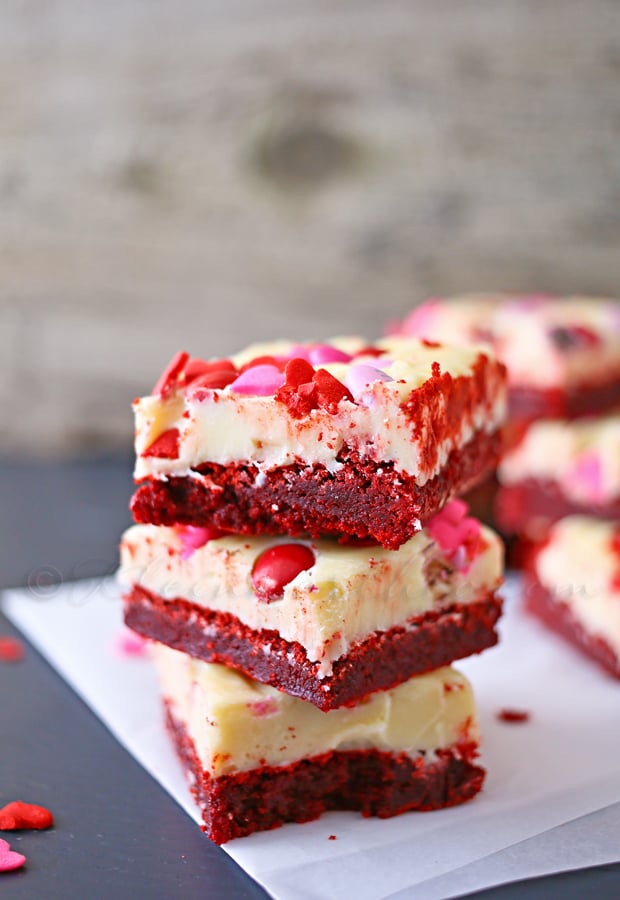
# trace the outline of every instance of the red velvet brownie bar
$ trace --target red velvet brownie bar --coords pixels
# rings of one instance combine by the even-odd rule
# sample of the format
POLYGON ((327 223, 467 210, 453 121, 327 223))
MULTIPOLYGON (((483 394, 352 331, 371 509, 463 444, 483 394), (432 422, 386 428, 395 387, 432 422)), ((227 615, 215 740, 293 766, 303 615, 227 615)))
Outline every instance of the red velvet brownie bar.
POLYGON ((431 300, 414 309, 400 327, 402 334, 449 342, 486 342, 507 366, 509 386, 509 420, 526 422, 541 418, 570 418, 609 410, 620 402, 620 302, 582 297, 558 298, 542 295, 483 294, 431 300))
POLYGON ((620 679, 620 525, 581 516, 569 516, 551 526, 547 541, 533 550, 527 569, 526 601, 528 609, 549 626, 595 660, 614 676, 620 679))
POLYGON ((413 679, 392 690, 376 693, 362 704, 325 713, 310 704, 253 681, 223 666, 202 662, 159 644, 152 647, 160 679, 169 729, 205 823, 203 829, 217 844, 291 822, 308 822, 328 810, 360 810, 364 816, 390 817, 410 810, 432 810, 468 801, 481 789, 485 772, 476 763, 478 736, 473 697, 467 680, 453 669, 443 668, 413 679))
POLYGON ((620 415, 570 421, 543 421, 532 424, 520 442, 505 455, 498 469, 499 490, 496 499, 496 518, 501 529, 507 534, 519 534, 534 539, 542 537, 551 523, 570 514, 586 514, 608 519, 620 519, 620 415))
POLYGON ((489 647, 497 641, 495 625, 502 608, 497 592, 502 579, 502 544, 494 533, 467 515, 463 502, 454 500, 396 552, 373 546, 342 545, 330 540, 224 536, 210 539, 206 529, 183 526, 133 526, 123 535, 120 579, 125 585, 125 622, 139 633, 207 661, 225 664, 327 710, 358 702, 370 692, 394 686, 417 673, 428 671, 489 647))
POLYGON ((179 354, 164 373, 151 396, 135 400, 137 462, 134 476, 140 484, 131 503, 135 521, 160 525, 189 524, 248 534, 333 534, 373 539, 393 550, 411 537, 445 502, 481 479, 496 464, 505 403, 505 373, 502 365, 479 348, 451 348, 410 340, 389 339, 368 347, 359 339, 340 339, 329 345, 294 345, 285 342, 251 349, 230 360, 203 361, 179 354))

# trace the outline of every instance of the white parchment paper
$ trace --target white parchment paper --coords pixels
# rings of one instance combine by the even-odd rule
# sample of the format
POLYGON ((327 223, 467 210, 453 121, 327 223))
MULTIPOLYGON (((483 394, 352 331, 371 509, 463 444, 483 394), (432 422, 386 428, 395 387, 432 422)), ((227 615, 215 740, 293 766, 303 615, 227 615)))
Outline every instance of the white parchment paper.
MULTIPOLYGON (((620 802, 620 685, 519 611, 517 579, 512 579, 505 590, 507 601, 500 646, 456 664, 474 683, 483 738, 483 764, 489 772, 482 795, 462 807, 429 813, 412 813, 389 820, 370 820, 351 813, 330 813, 314 823, 295 825, 233 841, 223 848, 278 900, 329 900, 336 896, 354 896, 359 900, 413 896, 423 898, 445 897, 508 880, 620 859, 618 840, 618 809, 610 805, 620 802), (526 710, 531 718, 524 724, 505 724, 496 715, 504 707, 526 710), (555 828, 537 841, 536 863, 522 843, 555 828), (578 819, 600 809, 597 818, 578 819)), ((197 822, 199 818, 162 725, 157 685, 147 660, 124 656, 116 650, 121 623, 120 599, 113 579, 70 583, 36 595, 31 591, 6 591, 3 609, 117 737, 197 822)))

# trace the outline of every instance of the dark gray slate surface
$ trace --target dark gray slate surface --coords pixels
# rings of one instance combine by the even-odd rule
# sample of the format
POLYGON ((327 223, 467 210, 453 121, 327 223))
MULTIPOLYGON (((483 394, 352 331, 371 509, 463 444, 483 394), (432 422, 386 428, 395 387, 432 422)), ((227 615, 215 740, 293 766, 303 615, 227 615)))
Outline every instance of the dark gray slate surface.
MULTIPOLYGON (((119 744, 33 648, 29 648, 25 662, 0 667, 0 805, 15 798, 46 805, 55 813, 56 825, 51 832, 1 835, 28 858, 27 869, 0 875, 0 895, 5 898, 81 900, 85 898, 208 898, 212 900, 259 900, 267 895, 221 850, 207 840, 186 815, 119 744)), ((118 537, 130 520, 126 505, 131 491, 130 459, 92 462, 45 464, 6 462, 0 464, 0 583, 3 587, 23 585, 49 577, 67 579, 109 573, 115 568, 118 537)), ((555 897, 580 898, 590 892, 598 898, 620 897, 620 864, 504 886, 471 896, 500 900, 555 897)), ((0 614, 0 635, 17 633, 0 614)))

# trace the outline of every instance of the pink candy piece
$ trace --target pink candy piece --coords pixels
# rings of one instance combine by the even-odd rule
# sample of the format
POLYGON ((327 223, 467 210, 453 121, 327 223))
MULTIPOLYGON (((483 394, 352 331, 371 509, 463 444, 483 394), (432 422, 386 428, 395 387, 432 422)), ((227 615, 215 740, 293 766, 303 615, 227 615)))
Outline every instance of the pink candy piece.
POLYGON ((419 337, 432 337, 437 313, 440 310, 442 302, 440 298, 430 298, 419 306, 414 308, 404 320, 399 333, 405 335, 411 335, 419 337))
POLYGON ((230 391, 244 395, 265 396, 274 394, 285 382, 285 375, 275 366, 267 364, 259 364, 246 370, 230 384, 230 391))
POLYGON ((595 503, 604 501, 603 491, 602 472, 600 459, 595 452, 586 452, 577 458, 575 465, 572 472, 572 478, 586 489, 588 494, 588 499, 595 503))
POLYGON ((378 381, 383 382, 394 381, 388 374, 381 370, 369 365, 360 364, 351 366, 346 374, 345 381, 347 386, 356 400, 364 394, 371 384, 378 381))
POLYGON ((10 845, 5 841, 0 838, 0 872, 6 872, 15 870, 24 865, 26 861, 26 857, 10 849, 10 845))
POLYGON ((223 532, 218 529, 211 527, 202 527, 186 525, 176 525, 176 531, 182 546, 180 555, 183 560, 189 559, 196 550, 203 546, 210 540, 216 539, 222 536, 223 532))
POLYGON ((282 360, 303 359, 308 362, 310 362, 310 352, 308 347, 302 344, 298 344, 292 346, 281 358, 282 360))
POLYGON ((124 628, 118 635, 115 642, 115 647, 118 652, 124 656, 133 657, 137 657, 144 656, 146 651, 147 641, 145 638, 129 629, 124 628))
POLYGON ((427 523, 426 529, 432 538, 440 547, 459 571, 467 572, 480 547, 481 527, 479 521, 467 515, 468 509, 466 504, 460 500, 453 500, 439 513, 427 523))
POLYGON ((333 346, 325 344, 318 344, 311 348, 309 354, 309 361, 314 365, 319 365, 332 362, 348 362, 352 359, 351 355, 333 346))

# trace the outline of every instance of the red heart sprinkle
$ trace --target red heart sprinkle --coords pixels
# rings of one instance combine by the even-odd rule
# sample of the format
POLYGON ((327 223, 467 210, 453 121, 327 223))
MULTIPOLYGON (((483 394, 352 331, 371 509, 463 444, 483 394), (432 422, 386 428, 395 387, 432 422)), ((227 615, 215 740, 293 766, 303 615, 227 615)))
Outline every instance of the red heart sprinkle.
POLYGON ((179 351, 173 358, 163 372, 152 391, 152 395, 157 395, 164 399, 177 387, 182 374, 189 359, 189 354, 183 351, 179 351))
POLYGON ((173 428, 162 433, 141 455, 143 457, 151 457, 169 459, 175 459, 179 457, 180 435, 178 428, 173 428))
POLYGON ((312 567, 315 563, 315 556, 312 550, 304 545, 293 543, 287 543, 274 546, 265 551, 257 558, 252 571, 251 580, 254 591, 259 600, 269 603, 282 597, 285 586, 291 582, 299 573, 312 567))
POLYGON ((341 400, 346 399, 354 403, 353 396, 346 386, 332 375, 326 369, 319 369, 315 374, 313 380, 317 386, 318 392, 319 404, 331 412, 335 411, 335 408, 341 400))
POLYGON ((43 807, 18 801, 13 801, 0 810, 0 831, 29 829, 36 830, 47 829, 53 825, 53 817, 50 811, 43 807))
POLYGON ((5 841, 0 839, 0 872, 6 872, 15 870, 23 866, 26 861, 26 857, 10 849, 10 845, 5 841))
POLYGON ((297 388, 301 385, 312 381, 315 371, 312 365, 302 358, 295 358, 287 362, 285 368, 286 384, 297 388))
POLYGON ((0 662, 12 663, 21 661, 25 655, 24 645, 19 639, 7 636, 0 636, 0 662))

